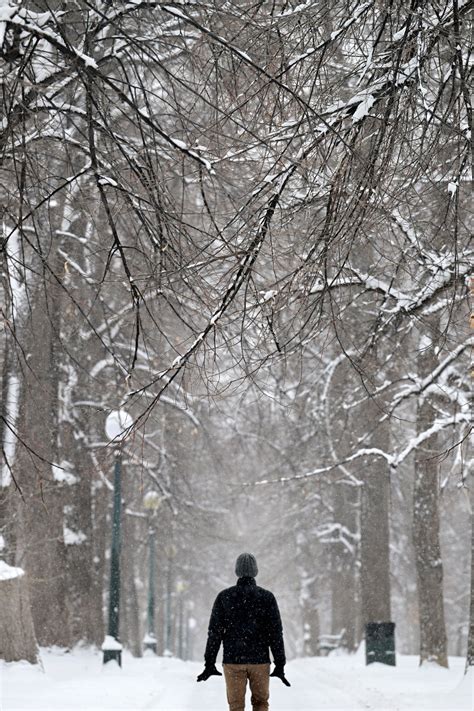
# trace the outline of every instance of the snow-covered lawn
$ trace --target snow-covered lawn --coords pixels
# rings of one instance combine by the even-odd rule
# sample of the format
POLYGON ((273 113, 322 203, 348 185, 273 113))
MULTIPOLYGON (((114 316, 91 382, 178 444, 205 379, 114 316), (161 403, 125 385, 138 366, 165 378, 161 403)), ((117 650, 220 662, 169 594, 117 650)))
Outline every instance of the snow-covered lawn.
MULTIPOLYGON (((135 659, 125 652, 122 670, 113 663, 103 667, 100 653, 89 650, 76 650, 71 653, 42 649, 44 672, 25 663, 0 665, 0 707, 2 711, 19 710, 78 711, 126 710, 175 711, 226 711, 224 679, 215 677, 204 683, 196 683, 195 678, 202 668, 200 663, 153 657, 135 659)), ((292 688, 285 688, 278 679, 271 679, 271 711, 349 711, 360 709, 379 711, 471 711, 473 704, 472 677, 462 679, 464 660, 451 657, 449 671, 433 667, 419 669, 416 657, 398 656, 396 669, 380 665, 364 666, 362 654, 350 657, 311 658, 292 661, 287 666, 287 675, 292 684, 292 688)))

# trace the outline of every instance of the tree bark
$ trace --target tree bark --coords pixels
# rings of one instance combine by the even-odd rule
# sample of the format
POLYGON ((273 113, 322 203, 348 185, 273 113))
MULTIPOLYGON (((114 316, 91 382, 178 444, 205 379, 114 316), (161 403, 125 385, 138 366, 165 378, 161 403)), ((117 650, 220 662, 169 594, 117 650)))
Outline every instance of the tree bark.
POLYGON ((66 554, 63 529, 63 503, 62 484, 57 479, 57 470, 52 466, 57 454, 57 411, 58 389, 57 370, 54 355, 54 342, 56 337, 57 291, 54 284, 47 290, 47 283, 40 282, 30 294, 30 314, 22 329, 22 343, 25 354, 18 429, 22 444, 18 446, 14 470, 24 498, 17 496, 19 531, 17 561, 27 571, 34 625, 39 644, 43 646, 57 645, 66 646, 70 645, 69 618, 67 603, 66 554))
POLYGON ((100 645, 103 640, 102 593, 100 578, 95 574, 94 565, 93 527, 92 518, 92 464, 87 451, 83 451, 81 457, 77 449, 68 449, 73 461, 73 474, 76 480, 74 484, 68 487, 68 510, 67 523, 72 539, 67 546, 67 567, 68 585, 71 614, 71 629, 73 641, 77 642, 81 641, 87 644, 100 645))
MULTIPOLYGON (((360 479, 362 479, 360 528, 360 550, 361 562, 360 575, 362 622, 364 626, 369 622, 387 622, 391 620, 390 549, 389 541, 390 537, 390 480, 388 464, 384 457, 372 454, 362 458, 360 479)), ((390 447, 390 435, 388 421, 378 423, 384 412, 384 401, 360 388, 365 400, 356 408, 353 425, 361 447, 368 448, 373 447, 388 453, 390 447)), ((376 352, 372 351, 365 358, 363 364, 365 385, 370 384, 371 392, 375 390, 379 365, 376 352)))
MULTIPOLYGON (((71 539, 67 548, 67 571, 73 641, 101 645, 104 636, 102 608, 102 576, 98 575, 94 561, 94 534, 93 517, 102 502, 93 500, 94 476, 96 472, 89 447, 90 437, 94 424, 99 432, 103 417, 92 414, 90 406, 83 407, 76 405, 88 391, 88 376, 85 370, 77 366, 69 357, 62 365, 61 372, 66 374, 66 381, 62 383, 62 399, 60 403, 60 458, 71 471, 71 484, 66 487, 67 509, 66 524, 71 533, 71 539)), ((81 343, 73 351, 74 337, 76 327, 73 304, 61 294, 61 338, 71 344, 70 348, 78 362, 84 362, 84 354, 80 351, 81 343)), ((86 301, 87 296, 69 278, 66 286, 76 299, 86 301)), ((64 249, 77 263, 81 264, 81 254, 73 240, 64 249)), ((88 343, 89 352, 96 347, 94 343, 88 343)), ((77 228, 87 231, 80 223, 77 228)))
MULTIPOLYGON (((340 526, 339 537, 335 532, 330 543, 331 593, 331 635, 339 635, 344 629, 344 646, 350 651, 355 651, 361 638, 361 604, 357 564, 360 554, 359 538, 360 526, 359 522, 360 510, 360 487, 356 486, 357 476, 350 480, 351 466, 337 469, 331 480, 331 501, 333 512, 333 522, 340 526)), ((346 361, 337 366, 332 378, 328 401, 336 404, 326 416, 326 433, 329 447, 332 451, 332 461, 350 454, 356 446, 356 433, 351 422, 352 414, 343 408, 348 388, 353 389, 352 383, 354 375, 346 361)))
MULTIPOLYGON (((439 529, 440 524, 439 507, 438 437, 435 432, 417 448, 415 454, 415 472, 413 530, 416 562, 420 625, 420 664, 426 661, 433 661, 444 667, 448 667, 447 640, 444 612, 443 581, 443 569, 440 544, 439 529)), ((418 404, 417 415, 417 430, 419 434, 432 426, 436 419, 436 411, 428 396, 421 396, 418 404)), ((418 357, 418 373, 421 379, 429 374, 438 365, 433 343, 427 344, 421 343, 421 351, 418 357)))
POLYGON ((15 514, 12 500, 18 492, 11 476, 13 469, 17 444, 15 432, 17 424, 17 411, 20 394, 20 382, 17 374, 14 369, 14 360, 10 340, 8 335, 4 340, 2 384, 2 395, 0 407, 2 419, 0 426, 0 434, 2 446, 0 461, 0 533, 1 539, 0 553, 5 561, 11 565, 15 565, 15 533, 14 520, 15 514))
POLYGON ((1 416, 0 429, 1 452, 0 461, 0 533, 3 539, 2 557, 8 564, 15 565, 15 545, 14 508, 11 504, 16 490, 12 475, 17 447, 17 439, 16 435, 21 386, 18 359, 15 349, 14 330, 23 318, 25 288, 24 284, 25 274, 17 259, 20 246, 16 230, 11 236, 8 246, 0 255, 0 285, 2 293, 6 326, 3 330, 2 349, 2 374, 0 412, 1 416))
POLYGON ((386 462, 380 458, 376 459, 367 459, 364 463, 364 483, 362 491, 361 524, 361 590, 363 623, 391 621, 389 533, 389 515, 390 485, 386 462))
POLYGON ((468 639, 466 671, 470 667, 474 667, 474 473, 471 473, 470 482, 470 493, 471 515, 471 579, 470 602, 470 613, 468 639))
MULTIPOLYGON (((142 644, 143 636, 141 628, 138 595, 136 583, 136 566, 137 550, 141 547, 146 549, 141 538, 137 535, 135 519, 123 513, 122 523, 124 544, 121 559, 122 577, 122 587, 121 600, 123 601, 121 609, 121 641, 131 652, 136 657, 143 656, 142 644)), ((130 482, 124 481, 124 489, 129 494, 126 500, 130 500, 130 482)))
POLYGON ((26 577, 21 569, 11 567, 0 561, 0 659, 9 662, 25 660, 33 664, 39 662, 38 650, 31 613, 27 581, 26 577))
POLYGON ((318 656, 320 653, 319 645, 320 631, 320 623, 317 602, 317 597, 316 588, 317 582, 313 573, 312 579, 303 578, 302 582, 303 586, 302 602, 303 624, 303 656, 318 656))
POLYGON ((346 484, 334 485, 333 505, 335 521, 346 527, 353 537, 344 543, 344 533, 340 532, 340 540, 332 542, 330 546, 331 562, 331 635, 339 635, 344 632, 342 646, 351 651, 355 651, 358 642, 357 635, 357 621, 359 609, 357 602, 356 567, 356 523, 355 519, 356 505, 356 492, 346 484), (349 550, 351 545, 354 550, 349 550))

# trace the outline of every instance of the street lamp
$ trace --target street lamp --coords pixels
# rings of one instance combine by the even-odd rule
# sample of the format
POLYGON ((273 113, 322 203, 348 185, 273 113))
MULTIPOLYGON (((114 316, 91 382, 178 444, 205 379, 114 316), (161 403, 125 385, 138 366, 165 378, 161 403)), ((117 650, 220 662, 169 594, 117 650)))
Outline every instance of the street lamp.
POLYGON ((105 429, 108 439, 117 445, 114 451, 114 500, 111 551, 110 586, 108 620, 108 631, 102 646, 104 664, 112 660, 116 661, 121 666, 122 645, 119 640, 120 579, 120 548, 121 502, 121 444, 128 430, 133 424, 133 418, 123 410, 110 412, 106 420, 105 429))
POLYGON ((144 649, 152 651, 155 655, 157 652, 157 642, 155 632, 155 539, 156 530, 154 523, 156 512, 162 502, 162 497, 155 491, 150 491, 145 494, 143 502, 144 508, 150 512, 148 532, 149 564, 149 579, 148 592, 147 615, 147 631, 144 638, 144 649))

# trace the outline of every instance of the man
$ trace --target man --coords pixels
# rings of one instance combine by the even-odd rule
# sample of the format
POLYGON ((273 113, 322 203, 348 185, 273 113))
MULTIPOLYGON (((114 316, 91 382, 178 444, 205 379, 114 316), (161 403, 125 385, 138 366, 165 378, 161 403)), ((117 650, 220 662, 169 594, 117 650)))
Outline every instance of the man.
POLYGON ((229 711, 244 711, 247 680, 249 681, 253 711, 269 711, 269 676, 279 677, 285 685, 290 686, 284 674, 284 667, 286 662, 281 619, 276 599, 272 593, 256 585, 255 577, 259 573, 255 557, 251 554, 243 553, 237 558, 235 572, 238 578, 236 585, 220 592, 214 602, 209 625, 207 646, 205 652, 205 671, 197 677, 197 681, 205 681, 213 675, 221 676, 215 665, 221 642, 223 642, 223 663, 229 711), (272 652, 275 668, 270 676, 269 648, 272 652))

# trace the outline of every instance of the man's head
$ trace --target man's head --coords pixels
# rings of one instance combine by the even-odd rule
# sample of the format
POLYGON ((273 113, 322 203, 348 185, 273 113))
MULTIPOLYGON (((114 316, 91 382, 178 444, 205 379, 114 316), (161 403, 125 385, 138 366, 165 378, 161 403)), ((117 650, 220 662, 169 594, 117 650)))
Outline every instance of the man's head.
POLYGON ((235 570, 237 577, 255 577, 258 573, 258 569, 256 559, 254 555, 247 553, 243 553, 238 556, 236 561, 235 570))

